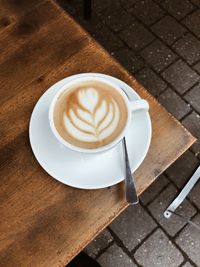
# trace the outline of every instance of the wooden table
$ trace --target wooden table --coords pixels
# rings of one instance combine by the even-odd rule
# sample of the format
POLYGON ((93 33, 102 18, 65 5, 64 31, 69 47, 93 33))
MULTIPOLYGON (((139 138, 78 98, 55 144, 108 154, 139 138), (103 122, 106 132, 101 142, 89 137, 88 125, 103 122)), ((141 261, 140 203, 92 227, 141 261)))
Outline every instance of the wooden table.
POLYGON ((109 74, 119 78, 131 85, 141 96, 149 101, 153 128, 153 136, 151 146, 147 157, 135 174, 138 194, 142 193, 155 179, 193 143, 195 139, 124 69, 69 16, 50 0, 45 1, 39 0, 26 1, 10 0, 0 0, 0 135, 0 224, 0 266, 35 266, 64 266, 96 236, 106 226, 127 207, 124 196, 122 183, 109 189, 95 190, 80 190, 68 187, 51 178, 40 166, 34 157, 29 144, 28 131, 29 119, 35 103, 48 87, 67 76, 77 73, 86 72, 97 72, 109 74))

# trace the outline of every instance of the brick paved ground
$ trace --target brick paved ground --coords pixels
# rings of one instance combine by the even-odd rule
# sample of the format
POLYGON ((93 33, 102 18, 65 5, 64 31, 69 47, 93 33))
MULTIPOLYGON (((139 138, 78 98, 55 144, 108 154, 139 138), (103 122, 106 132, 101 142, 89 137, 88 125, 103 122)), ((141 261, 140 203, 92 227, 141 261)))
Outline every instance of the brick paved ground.
MULTIPOLYGON (((109 51, 127 69, 179 120, 200 140, 200 12, 200 0, 93 0, 93 18, 88 22, 82 18, 82 0, 56 0, 64 9, 75 17, 85 29, 109 51)), ((162 213, 184 184, 200 162, 200 141, 198 141, 181 157, 143 194, 139 205, 128 208, 105 230, 86 248, 86 252, 105 267, 120 266, 124 267, 135 266, 154 267, 158 266, 167 267, 182 267, 200 266, 200 233, 179 218, 173 216, 169 221, 163 218, 162 213)), ((190 194, 188 198, 179 209, 179 213, 183 214, 200 224, 200 182, 190 194)))

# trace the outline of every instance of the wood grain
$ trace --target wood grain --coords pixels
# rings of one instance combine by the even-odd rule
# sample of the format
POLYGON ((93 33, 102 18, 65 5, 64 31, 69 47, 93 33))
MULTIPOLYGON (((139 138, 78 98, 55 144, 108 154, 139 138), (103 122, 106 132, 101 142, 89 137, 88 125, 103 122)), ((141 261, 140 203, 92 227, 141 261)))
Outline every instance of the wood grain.
POLYGON ((45 0, 33 0, 29 1, 25 0, 0 0, 0 33, 5 31, 6 30, 12 25, 18 21, 18 19, 25 14, 38 5, 39 5, 45 0))
POLYGON ((124 196, 122 183, 109 189, 93 190, 79 190, 64 185, 54 180, 39 166, 32 153, 28 138, 28 124, 33 107, 41 95, 53 84, 59 80, 70 75, 83 72, 97 72, 109 74, 121 79, 133 87, 141 96, 149 101, 153 130, 152 142, 147 157, 135 174, 138 194, 142 193, 153 181, 195 141, 188 131, 184 128, 124 69, 71 18, 63 12, 52 1, 20 1, 21 8, 16 7, 17 0, 2 1, 2 9, 0 13, 0 18, 13 17, 11 25, 4 25, 4 30, 0 27, 0 97, 0 175, 0 266, 52 266, 64 266, 127 206, 124 196), (7 42, 11 42, 11 46, 6 48, 7 42), (46 17, 41 15, 45 13, 46 17))

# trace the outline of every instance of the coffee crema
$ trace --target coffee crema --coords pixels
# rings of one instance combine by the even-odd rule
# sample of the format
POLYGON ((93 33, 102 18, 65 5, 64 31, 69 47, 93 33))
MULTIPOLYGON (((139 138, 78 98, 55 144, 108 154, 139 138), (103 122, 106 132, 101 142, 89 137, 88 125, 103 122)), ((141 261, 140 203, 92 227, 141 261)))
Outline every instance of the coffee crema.
POLYGON ((128 113, 125 101, 119 92, 112 87, 112 86, 100 81, 86 81, 75 84, 61 93, 56 102, 54 110, 54 124, 60 136, 69 143, 81 148, 94 149, 107 145, 116 139, 125 127, 127 120, 128 113))

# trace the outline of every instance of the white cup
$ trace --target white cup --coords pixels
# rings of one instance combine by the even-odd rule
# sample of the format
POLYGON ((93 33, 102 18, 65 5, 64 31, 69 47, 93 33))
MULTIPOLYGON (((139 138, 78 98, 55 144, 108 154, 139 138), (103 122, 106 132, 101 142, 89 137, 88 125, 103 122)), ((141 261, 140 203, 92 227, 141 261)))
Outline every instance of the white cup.
POLYGON ((127 131, 131 122, 131 119, 134 113, 135 112, 141 110, 147 110, 149 109, 149 105, 147 101, 143 99, 138 100, 134 101, 129 100, 127 96, 123 90, 116 84, 105 79, 96 77, 80 77, 67 83, 62 87, 60 89, 56 94, 53 99, 50 105, 49 112, 49 121, 50 127, 53 133, 59 142, 61 143, 68 148, 78 152, 91 153, 103 152, 104 151, 112 148, 120 142, 126 134, 127 131), (56 128, 54 122, 53 113, 54 115, 54 108, 57 101, 57 100, 62 92, 68 89, 69 89, 76 84, 80 84, 81 82, 85 82, 88 81, 97 81, 105 83, 109 85, 121 95, 125 101, 128 113, 127 120, 124 128, 120 134, 113 141, 106 145, 98 148, 92 149, 88 149, 79 147, 72 144, 71 144, 61 137, 56 128))

